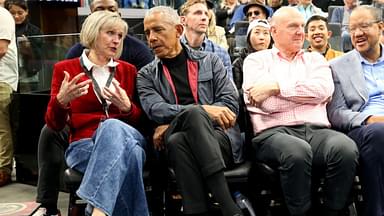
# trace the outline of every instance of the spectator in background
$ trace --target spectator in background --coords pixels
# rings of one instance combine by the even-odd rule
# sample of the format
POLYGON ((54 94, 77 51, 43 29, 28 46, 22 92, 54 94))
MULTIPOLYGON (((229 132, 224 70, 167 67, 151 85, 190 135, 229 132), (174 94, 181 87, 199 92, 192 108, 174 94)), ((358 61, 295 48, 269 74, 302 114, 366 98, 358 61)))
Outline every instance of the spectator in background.
POLYGON ((122 0, 122 2, 125 8, 131 8, 148 9, 149 7, 149 0, 122 0))
POLYGON ((330 124, 327 117, 326 106, 332 96, 333 86, 332 75, 328 63, 323 56, 315 52, 305 52, 301 49, 304 42, 304 18, 294 7, 283 7, 275 12, 271 20, 271 35, 274 41, 274 48, 249 54, 244 61, 244 81, 243 85, 244 97, 253 127, 255 137, 252 140, 252 146, 256 149, 255 158, 276 169, 279 174, 284 199, 290 214, 294 216, 305 216, 311 206, 312 188, 318 186, 314 183, 324 177, 324 201, 319 215, 326 216, 342 216, 341 210, 346 206, 354 178, 358 155, 356 144, 344 134, 330 129, 330 124))
MULTIPOLYGON (((384 20, 384 0, 375 0, 372 2, 372 6, 373 6, 381 10, 382 15, 380 16, 382 16, 382 20, 384 20)), ((384 45, 384 31, 383 31, 381 36, 380 39, 381 43, 383 43, 384 45)))
POLYGON ((359 167, 364 200, 363 216, 380 216, 384 215, 384 106, 383 100, 384 94, 383 90, 384 80, 384 47, 379 41, 381 33, 384 29, 384 24, 381 18, 381 11, 376 8, 364 5, 365 6, 359 6, 353 10, 350 16, 349 28, 351 35, 352 43, 355 49, 338 58, 331 61, 330 64, 333 74, 335 89, 331 102, 328 107, 330 121, 335 128, 344 132, 355 141, 359 149, 360 155, 360 162, 359 167))
MULTIPOLYGON (((223 216, 243 216, 242 212, 237 206, 231 196, 224 174, 225 167, 230 167, 241 161, 241 156, 238 151, 242 149, 239 130, 235 132, 236 118, 238 111, 238 94, 219 58, 212 53, 196 51, 185 46, 180 41, 183 31, 183 27, 175 10, 169 7, 159 6, 150 9, 144 17, 144 29, 149 45, 154 51, 157 58, 152 62, 140 70, 137 79, 137 86, 141 103, 147 115, 157 126, 153 137, 154 147, 158 150, 166 150, 171 166, 175 169, 176 180, 182 196, 183 211, 184 215, 209 216, 209 207, 208 190, 212 195, 214 200, 218 202, 223 216)), ((207 17, 207 11, 205 3, 198 3, 190 5, 187 1, 184 5, 188 13, 196 13, 196 18, 207 17)))
MULTIPOLYGON (((149 49, 144 43, 133 36, 128 35, 124 38, 123 45, 123 51, 120 60, 128 62, 136 66, 138 70, 149 62, 153 60, 153 55, 149 49)), ((118 3, 114 0, 95 0, 91 2, 90 7, 91 12, 102 10, 108 10, 114 12, 118 12, 118 3)), ((69 50, 66 56, 67 59, 76 57, 80 56, 84 48, 80 43, 77 43, 69 50)))
POLYGON ((222 0, 220 5, 217 9, 216 7, 216 24, 224 28, 225 28, 226 32, 229 30, 228 26, 233 16, 235 11, 240 5, 241 4, 237 1, 239 0, 222 0))
POLYGON ((263 19, 258 19, 250 22, 247 31, 246 38, 248 47, 243 49, 240 53, 240 56, 233 61, 233 76, 235 84, 240 93, 242 91, 243 77, 243 64, 244 60, 248 54, 266 49, 270 48, 271 46, 270 26, 267 20, 263 19))
POLYGON ((333 6, 331 5, 337 6, 335 5, 340 6, 344 5, 343 0, 316 0, 312 2, 318 7, 321 8, 322 11, 327 12, 328 12, 328 10, 329 6, 333 6))
POLYGON ((249 22, 253 21, 251 20, 262 19, 266 19, 272 15, 272 13, 270 13, 270 9, 268 9, 263 0, 263 3, 252 0, 243 8, 243 12, 249 22))
POLYGON ((11 182, 11 176, 13 161, 13 149, 12 134, 10 124, 10 117, 9 108, 11 101, 11 96, 12 92, 17 90, 18 78, 18 67, 17 52, 15 32, 15 21, 9 11, 2 7, 0 7, 0 73, 0 142, 0 187, 1 187, 11 182))
POLYGON ((180 9, 180 16, 181 22, 185 28, 183 36, 181 38, 181 42, 190 48, 202 51, 211 52, 215 53, 219 57, 223 63, 227 72, 227 74, 232 80, 232 67, 230 57, 227 50, 217 45, 207 38, 208 22, 208 8, 206 0, 190 0, 185 2, 180 9))
MULTIPOLYGON (((384 9, 384 0, 373 0, 372 5, 375 7, 380 9, 384 9)), ((384 14, 381 15, 384 16, 384 14)))
POLYGON ((299 2, 299 0, 284 0, 283 3, 284 6, 296 6, 299 2))
POLYGON ((21 57, 19 60, 19 91, 22 92, 36 90, 38 83, 39 79, 38 74, 42 67, 42 38, 34 37, 28 37, 31 36, 41 35, 42 33, 38 27, 29 22, 28 18, 29 12, 26 0, 5 0, 5 7, 11 13, 15 20, 16 26, 16 33, 18 49, 20 53, 21 57))
POLYGON ((324 17, 319 15, 315 15, 311 17, 310 17, 305 26, 306 39, 309 43, 309 47, 306 50, 310 52, 315 51, 323 55, 328 61, 336 57, 343 55, 343 53, 339 51, 332 49, 330 44, 329 43, 329 39, 332 35, 332 32, 328 30, 328 28, 327 19, 324 17))
POLYGON ((327 17, 327 13, 323 12, 320 8, 316 7, 312 2, 312 0, 299 0, 299 1, 298 5, 295 6, 298 10, 303 16, 306 22, 311 16, 316 15, 321 15, 325 17, 327 17))
POLYGON ((351 38, 349 31, 348 32, 349 18, 351 13, 354 8, 359 5, 359 1, 357 0, 344 0, 344 7, 338 7, 333 10, 329 23, 337 23, 341 24, 341 47, 343 52, 345 52, 349 51, 353 49, 352 45, 351 38))
MULTIPOLYGON (((62 171, 65 165, 64 158, 64 152, 67 148, 69 143, 69 128, 65 127, 62 131, 58 132, 54 131, 46 126, 44 126, 41 131, 38 146, 38 161, 39 175, 37 189, 37 195, 36 202, 41 203, 45 215, 48 216, 59 215, 59 212, 57 208, 60 180, 63 172, 62 171)), ((123 44, 123 48, 120 60, 128 62, 134 65, 139 71, 139 69, 153 60, 153 56, 150 50, 144 43, 132 36, 128 35, 124 39, 123 44)), ((91 2, 90 9, 92 13, 96 11, 107 10, 113 12, 118 13, 118 6, 116 0, 95 0, 91 2)), ((68 59, 80 57, 85 47, 79 43, 71 48, 66 55, 67 60, 68 59)))
POLYGON ((281 7, 283 3, 283 0, 267 0, 267 5, 273 9, 273 11, 275 11, 281 7))
POLYGON ((246 20, 251 23, 252 20, 261 19, 267 19, 272 15, 273 11, 271 8, 266 6, 264 0, 251 0, 245 5, 243 5, 238 8, 237 9, 230 23, 229 29, 230 29, 229 33, 234 33, 235 31, 235 26, 236 22, 244 20, 246 20))
POLYGON ((224 28, 216 25, 216 19, 214 11, 212 9, 208 9, 209 22, 208 26, 207 35, 208 39, 212 41, 214 43, 222 47, 227 50, 228 50, 228 45, 226 37, 226 33, 224 28))

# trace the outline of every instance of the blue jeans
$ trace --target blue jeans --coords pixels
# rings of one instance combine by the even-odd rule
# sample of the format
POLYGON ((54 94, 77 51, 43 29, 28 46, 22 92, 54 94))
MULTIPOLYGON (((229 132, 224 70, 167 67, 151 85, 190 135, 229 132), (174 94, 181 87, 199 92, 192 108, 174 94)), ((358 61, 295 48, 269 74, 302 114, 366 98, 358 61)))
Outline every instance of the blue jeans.
POLYGON ((137 130, 123 122, 115 119, 108 119, 99 125, 92 138, 87 138, 76 141, 70 144, 65 154, 66 161, 69 167, 70 167, 85 174, 77 193, 78 196, 85 200, 94 207, 100 209, 108 215, 125 216, 149 216, 142 175, 142 171, 145 158, 145 153, 143 148, 145 141, 143 137, 137 130))

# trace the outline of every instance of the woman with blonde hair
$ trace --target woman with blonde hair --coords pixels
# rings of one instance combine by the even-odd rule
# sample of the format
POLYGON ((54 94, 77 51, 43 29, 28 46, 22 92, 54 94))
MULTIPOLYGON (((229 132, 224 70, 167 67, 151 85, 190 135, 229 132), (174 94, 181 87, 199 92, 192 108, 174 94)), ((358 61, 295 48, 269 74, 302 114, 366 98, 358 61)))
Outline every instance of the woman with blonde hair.
POLYGON ((207 31, 207 35, 208 39, 209 39, 218 45, 226 49, 227 50, 228 49, 228 45, 226 37, 226 33, 224 28, 216 25, 216 17, 214 11, 211 9, 209 9, 208 12, 209 21, 209 25, 207 31))
POLYGON ((144 146, 145 141, 142 135, 133 127, 139 123, 142 111, 136 99, 135 87, 136 73, 135 67, 128 63, 117 60, 122 50, 122 40, 126 36, 128 27, 118 14, 107 11, 97 11, 88 16, 83 25, 80 34, 81 43, 86 48, 80 57, 59 62, 54 67, 51 89, 51 98, 49 102, 45 118, 48 127, 56 131, 60 131, 68 124, 70 129, 70 144, 64 155, 68 166, 84 174, 81 184, 76 194, 87 202, 86 214, 94 216, 105 215, 125 216, 130 215, 149 216, 142 178, 142 169, 145 158, 144 146))

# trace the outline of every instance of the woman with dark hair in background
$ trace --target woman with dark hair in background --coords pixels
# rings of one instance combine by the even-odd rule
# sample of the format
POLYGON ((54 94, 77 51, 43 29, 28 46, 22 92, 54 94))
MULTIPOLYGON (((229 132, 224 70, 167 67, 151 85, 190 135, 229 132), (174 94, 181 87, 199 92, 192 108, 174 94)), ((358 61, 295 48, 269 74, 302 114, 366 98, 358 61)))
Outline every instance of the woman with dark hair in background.
POLYGON ((267 49, 271 47, 271 38, 269 30, 270 30, 270 26, 267 20, 263 19, 259 19, 251 21, 247 30, 247 43, 248 47, 243 49, 240 53, 240 56, 234 60, 233 64, 233 78, 235 83, 238 90, 242 92, 243 74, 243 64, 244 60, 248 54, 262 50, 267 49))
POLYGON ((42 41, 40 37, 29 37, 31 36, 42 35, 41 30, 36 26, 29 22, 28 18, 29 12, 27 4, 25 0, 5 0, 5 8, 11 13, 14 18, 16 26, 16 30, 17 44, 20 56, 19 61, 19 91, 21 92, 31 90, 36 90, 38 82, 38 73, 42 66, 41 62, 42 46, 42 41))

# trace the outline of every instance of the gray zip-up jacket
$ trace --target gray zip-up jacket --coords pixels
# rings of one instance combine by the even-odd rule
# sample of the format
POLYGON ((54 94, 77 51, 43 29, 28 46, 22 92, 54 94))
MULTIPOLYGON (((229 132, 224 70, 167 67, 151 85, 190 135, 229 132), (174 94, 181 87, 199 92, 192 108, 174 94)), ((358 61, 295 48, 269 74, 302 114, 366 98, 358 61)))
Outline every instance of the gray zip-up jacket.
MULTIPOLYGON (((169 124, 178 113, 189 107, 199 105, 209 105, 224 106, 228 108, 237 115, 239 111, 238 98, 238 93, 233 83, 229 78, 222 62, 214 53, 202 52, 188 49, 183 44, 183 49, 187 50, 187 62, 189 83, 195 100, 195 104, 185 105, 181 105, 177 103, 177 98, 174 86, 170 77, 168 69, 163 65, 160 59, 156 57, 153 61, 144 67, 138 72, 137 81, 137 87, 140 100, 143 109, 149 118, 158 124, 169 124)), ((226 131, 231 141, 233 154, 235 163, 242 162, 242 157, 243 143, 241 139, 238 125, 226 131)))

